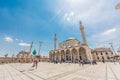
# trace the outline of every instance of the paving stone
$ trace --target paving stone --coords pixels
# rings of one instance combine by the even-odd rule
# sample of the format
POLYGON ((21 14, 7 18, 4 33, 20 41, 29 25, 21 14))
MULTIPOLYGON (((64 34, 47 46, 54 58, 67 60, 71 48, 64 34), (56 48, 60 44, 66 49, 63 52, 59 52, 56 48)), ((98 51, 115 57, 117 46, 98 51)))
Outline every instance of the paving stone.
POLYGON ((116 64, 108 62, 109 63, 102 64, 104 63, 99 63, 96 65, 86 65, 82 67, 81 67, 77 64, 67 63, 57 64, 42 62, 41 61, 38 65, 38 68, 36 69, 32 67, 32 63, 26 63, 22 64, 16 63, 6 64, 0 65, 0 80, 120 80, 120 71, 119 67, 120 69, 120 64, 116 63, 116 64))

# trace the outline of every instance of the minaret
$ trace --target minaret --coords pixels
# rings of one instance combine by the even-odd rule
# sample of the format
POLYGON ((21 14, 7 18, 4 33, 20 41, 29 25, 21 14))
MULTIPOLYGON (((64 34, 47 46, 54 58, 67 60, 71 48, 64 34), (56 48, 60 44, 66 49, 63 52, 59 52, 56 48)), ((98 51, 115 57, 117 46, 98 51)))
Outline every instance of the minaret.
POLYGON ((56 50, 56 44, 57 38, 55 33, 54 40, 54 50, 56 50))
POLYGON ((86 46, 87 44, 87 43, 84 31, 84 27, 81 22, 80 20, 80 28, 83 41, 86 46))

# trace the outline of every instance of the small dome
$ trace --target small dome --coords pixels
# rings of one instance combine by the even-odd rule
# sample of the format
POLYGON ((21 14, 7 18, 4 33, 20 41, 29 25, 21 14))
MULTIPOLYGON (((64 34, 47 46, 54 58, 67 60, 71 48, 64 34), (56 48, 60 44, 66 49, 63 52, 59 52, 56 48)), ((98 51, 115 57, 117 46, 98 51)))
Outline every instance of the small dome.
POLYGON ((110 48, 100 47, 102 48, 97 48, 92 51, 111 51, 111 49, 110 48))

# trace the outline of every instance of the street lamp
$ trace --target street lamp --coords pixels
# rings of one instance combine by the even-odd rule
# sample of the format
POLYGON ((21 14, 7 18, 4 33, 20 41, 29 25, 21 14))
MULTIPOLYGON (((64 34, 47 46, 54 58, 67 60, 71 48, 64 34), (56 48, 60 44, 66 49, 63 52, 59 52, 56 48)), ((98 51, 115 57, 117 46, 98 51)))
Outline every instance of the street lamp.
MULTIPOLYGON (((112 53, 113 51, 115 55, 116 54, 114 49, 112 43, 108 43, 111 45, 112 51, 112 53)), ((115 64, 115 56, 113 56, 113 60, 115 64)))
POLYGON ((113 47, 112 43, 108 43, 110 44, 112 49, 114 53, 115 55, 116 53, 113 47))

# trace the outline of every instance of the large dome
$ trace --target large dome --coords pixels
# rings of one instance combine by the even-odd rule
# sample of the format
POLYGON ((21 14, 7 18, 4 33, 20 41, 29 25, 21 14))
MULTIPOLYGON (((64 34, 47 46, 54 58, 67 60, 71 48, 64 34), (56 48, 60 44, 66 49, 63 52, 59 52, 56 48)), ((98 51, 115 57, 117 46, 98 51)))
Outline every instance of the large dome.
POLYGON ((59 44, 59 48, 66 48, 74 46, 79 46, 80 45, 80 41, 79 41, 75 38, 72 37, 68 38, 68 39, 64 41, 59 44))

